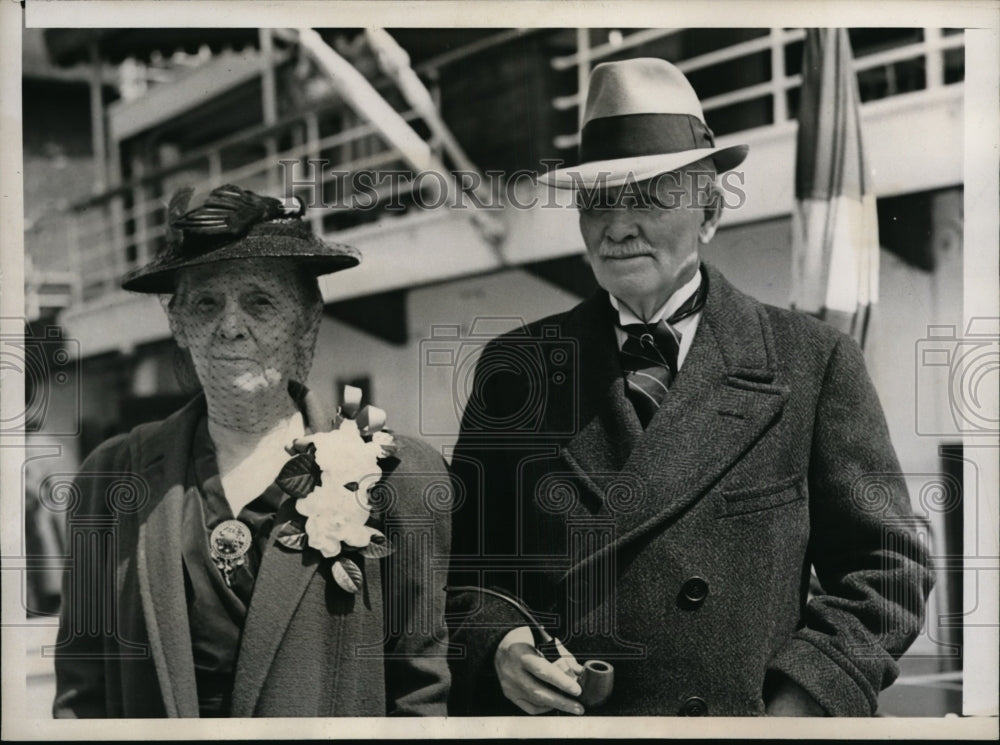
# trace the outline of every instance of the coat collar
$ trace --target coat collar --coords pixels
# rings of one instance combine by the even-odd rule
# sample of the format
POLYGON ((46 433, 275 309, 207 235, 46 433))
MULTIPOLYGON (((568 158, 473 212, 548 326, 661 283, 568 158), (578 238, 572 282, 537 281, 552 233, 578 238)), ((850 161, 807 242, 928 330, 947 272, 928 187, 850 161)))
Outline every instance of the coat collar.
POLYGON ((155 427, 139 429, 134 443, 139 471, 149 488, 149 499, 139 516, 136 563, 140 594, 152 654, 167 715, 173 717, 197 717, 199 712, 181 554, 181 529, 185 474, 196 425, 206 409, 203 397, 198 397, 155 427))
POLYGON ((582 382, 581 430, 563 449, 564 459, 584 482, 602 508, 615 514, 619 542, 631 540, 676 516, 697 499, 765 432, 781 412, 789 391, 776 383, 776 357, 770 325, 763 305, 733 288, 713 267, 706 265, 708 296, 698 328, 684 364, 664 402, 646 430, 642 430, 624 388, 611 314, 602 309, 611 308, 603 292, 580 305, 567 321, 568 332, 581 338, 582 382))
MULTIPOLYGON (((204 396, 199 396, 155 427, 140 428, 134 443, 136 464, 149 489, 149 499, 139 515, 137 571, 141 599, 154 663, 168 716, 197 717, 199 712, 181 554, 181 525, 185 478, 196 425, 206 411, 204 396)), ((306 552, 287 552, 277 548, 273 539, 263 555, 244 629, 234 687, 232 716, 251 716, 282 636, 275 631, 285 628, 318 565, 306 552)), ((290 391, 303 410, 308 426, 327 426, 332 420, 313 393, 298 385, 290 391)), ((275 520, 276 531, 281 521, 275 520)))

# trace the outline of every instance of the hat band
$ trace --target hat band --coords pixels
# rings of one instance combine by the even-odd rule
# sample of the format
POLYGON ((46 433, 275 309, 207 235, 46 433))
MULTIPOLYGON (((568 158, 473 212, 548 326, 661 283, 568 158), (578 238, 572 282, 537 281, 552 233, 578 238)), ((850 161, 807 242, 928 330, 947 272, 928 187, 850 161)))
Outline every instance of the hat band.
POLYGON ((710 129, 697 117, 687 114, 631 114, 598 118, 587 122, 582 129, 579 155, 581 163, 633 157, 674 153, 697 149, 714 147, 714 137, 710 129))

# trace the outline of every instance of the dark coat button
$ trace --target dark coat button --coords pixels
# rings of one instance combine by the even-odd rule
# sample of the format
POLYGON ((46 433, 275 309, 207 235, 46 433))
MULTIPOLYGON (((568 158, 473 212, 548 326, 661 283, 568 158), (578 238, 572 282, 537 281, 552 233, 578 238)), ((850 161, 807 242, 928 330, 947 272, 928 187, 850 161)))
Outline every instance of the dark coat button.
POLYGON ((700 605, 706 598, 709 591, 709 587, 707 581, 700 577, 692 577, 684 582, 681 593, 683 598, 689 603, 696 605, 700 605))
POLYGON ((707 704, 702 698, 694 696, 686 699, 681 707, 679 714, 682 716, 706 716, 708 712, 707 704))

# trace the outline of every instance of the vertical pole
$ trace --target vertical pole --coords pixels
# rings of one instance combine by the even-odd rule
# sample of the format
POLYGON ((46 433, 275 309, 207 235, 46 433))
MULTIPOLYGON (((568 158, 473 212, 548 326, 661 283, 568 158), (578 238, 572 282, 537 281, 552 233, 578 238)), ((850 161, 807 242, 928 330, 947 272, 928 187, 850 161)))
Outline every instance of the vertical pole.
POLYGON ((578 111, 578 131, 582 129, 586 94, 589 86, 590 66, 590 37, 588 28, 578 28, 576 33, 577 41, 578 64, 577 69, 577 87, 579 96, 578 111))
MULTIPOLYGON (((105 289, 109 294, 117 289, 118 275, 125 259, 125 224, 126 220, 123 195, 119 192, 103 205, 108 213, 108 223, 110 230, 110 250, 111 254, 108 266, 113 267, 108 275, 104 277, 105 289)), ((108 154, 109 189, 119 186, 122 180, 122 170, 120 146, 117 141, 112 141, 108 154)), ((138 147, 133 141, 131 147, 138 147)))
POLYGON ((80 227, 79 222, 81 217, 79 212, 75 211, 69 214, 67 222, 67 230, 69 266, 73 277, 71 284, 71 307, 77 308, 81 305, 83 297, 83 280, 82 275, 83 265, 80 242, 80 227))
POLYGON ((106 136, 104 122, 103 91, 103 65, 99 52, 97 39, 91 41, 89 45, 90 67, 90 77, 89 81, 92 147, 94 163, 94 176, 93 193, 99 193, 105 190, 107 183, 107 159, 106 136))
POLYGON ((209 180, 209 186, 212 188, 222 185, 222 174, 221 153, 219 149, 213 148, 208 152, 207 157, 209 180))
POLYGON ((147 211, 146 199, 147 191, 142 182, 142 178, 145 174, 145 164, 143 158, 134 152, 131 159, 131 180, 135 185, 132 190, 132 215, 134 227, 135 262, 133 266, 145 265, 149 257, 147 211))
POLYGON ((772 28, 770 32, 771 50, 771 69, 773 112, 773 124, 780 124, 788 120, 788 112, 786 92, 786 81, 784 51, 784 30, 780 28, 772 28))
POLYGON ((40 313, 40 302, 39 293, 42 283, 40 272, 35 271, 35 269, 31 254, 25 252, 24 259, 24 297, 25 319, 29 322, 33 322, 39 319, 40 313))
MULTIPOLYGON (((270 127, 276 123, 278 116, 277 109, 276 78, 274 66, 273 41, 270 29, 260 28, 259 33, 261 57, 262 105, 264 124, 270 127)), ((265 141, 267 163, 266 176, 267 189, 269 193, 276 194, 279 187, 277 168, 277 144, 273 132, 270 132, 265 141)))
MULTIPOLYGON (((315 111, 311 111, 305 115, 307 153, 305 161, 307 173, 310 162, 320 158, 319 143, 320 139, 319 118, 315 111)), ((313 231, 317 235, 323 235, 323 225, 322 214, 320 210, 313 209, 308 211, 309 217, 313 231)), ((326 203, 323 192, 319 196, 320 201, 325 207, 326 203)), ((335 181, 335 187, 340 188, 335 181)), ((291 196, 286 193, 285 197, 291 196)), ((337 194, 338 200, 341 195, 337 194)), ((323 167, 317 164, 317 167, 323 167)))
POLYGON ((926 88, 932 90, 944 86, 944 57, 942 47, 943 34, 941 28, 923 28, 924 35, 926 88))

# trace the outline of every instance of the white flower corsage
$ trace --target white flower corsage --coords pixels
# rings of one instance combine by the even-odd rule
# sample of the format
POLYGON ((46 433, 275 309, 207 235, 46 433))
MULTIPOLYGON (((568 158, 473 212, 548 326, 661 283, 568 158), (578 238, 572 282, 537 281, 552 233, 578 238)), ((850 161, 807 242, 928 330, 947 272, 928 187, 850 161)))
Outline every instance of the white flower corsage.
POLYGON ((293 455, 275 481, 294 501, 296 517, 282 524, 276 540, 293 550, 315 549, 331 562, 331 575, 338 585, 348 592, 357 593, 363 582, 363 573, 350 554, 380 559, 393 551, 384 534, 368 524, 372 508, 367 493, 384 475, 378 462, 396 454, 392 435, 382 430, 385 420, 385 411, 369 405, 359 410, 362 390, 347 385, 342 404, 333 423, 333 429, 297 439, 287 451, 293 455))

